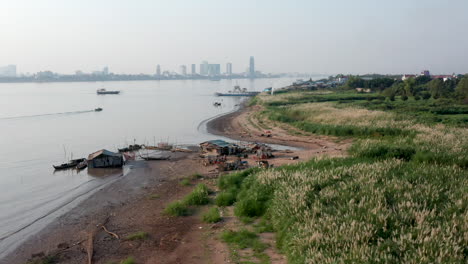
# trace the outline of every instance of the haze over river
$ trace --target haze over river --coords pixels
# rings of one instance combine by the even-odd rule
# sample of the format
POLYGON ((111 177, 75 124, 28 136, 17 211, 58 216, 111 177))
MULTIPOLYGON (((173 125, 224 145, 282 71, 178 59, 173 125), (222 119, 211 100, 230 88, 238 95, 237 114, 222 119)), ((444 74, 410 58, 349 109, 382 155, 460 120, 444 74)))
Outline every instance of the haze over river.
POLYGON ((214 81, 204 80, 170 81, 140 81, 91 83, 0 83, 0 258, 28 236, 42 228, 54 218, 70 209, 88 194, 117 177, 89 176, 86 169, 79 173, 73 170, 55 172, 51 165, 62 163, 73 154, 73 158, 87 157, 90 153, 105 148, 115 152, 118 148, 135 142, 139 144, 146 143, 151 145, 161 141, 180 144, 197 144, 205 140, 220 138, 204 133, 198 126, 203 120, 234 110, 242 99, 238 97, 215 97, 214 92, 228 92, 237 83, 241 86, 253 91, 260 91, 267 87, 279 88, 292 83, 293 79, 283 78, 279 79, 229 80, 214 81), (121 95, 96 95, 96 89, 121 90, 121 95), (222 101, 222 107, 213 107, 214 101, 222 101), (93 112, 96 107, 104 108, 102 112, 93 112))

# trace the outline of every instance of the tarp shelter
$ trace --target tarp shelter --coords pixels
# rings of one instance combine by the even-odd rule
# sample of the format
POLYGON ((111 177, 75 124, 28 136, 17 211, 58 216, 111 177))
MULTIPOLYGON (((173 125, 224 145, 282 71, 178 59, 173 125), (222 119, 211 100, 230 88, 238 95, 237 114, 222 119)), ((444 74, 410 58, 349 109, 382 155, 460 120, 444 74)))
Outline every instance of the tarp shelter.
POLYGON ((230 143, 223 140, 212 140, 201 143, 200 146, 203 152, 214 152, 219 155, 229 155, 236 154, 238 153, 240 149, 239 148, 236 144, 230 143))
POLYGON ((122 167, 124 163, 123 156, 119 153, 115 153, 104 149, 93 153, 88 156, 88 167, 91 168, 109 168, 122 167))

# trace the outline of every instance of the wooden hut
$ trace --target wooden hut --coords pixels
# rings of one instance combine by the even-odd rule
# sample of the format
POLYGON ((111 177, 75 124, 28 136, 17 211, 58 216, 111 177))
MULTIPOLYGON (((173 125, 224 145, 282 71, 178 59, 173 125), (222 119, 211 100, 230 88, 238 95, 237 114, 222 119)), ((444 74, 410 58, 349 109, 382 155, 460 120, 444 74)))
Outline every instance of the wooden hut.
POLYGON ((93 153, 88 156, 88 167, 91 168, 111 168, 122 167, 124 163, 123 156, 119 153, 115 153, 104 149, 93 153))

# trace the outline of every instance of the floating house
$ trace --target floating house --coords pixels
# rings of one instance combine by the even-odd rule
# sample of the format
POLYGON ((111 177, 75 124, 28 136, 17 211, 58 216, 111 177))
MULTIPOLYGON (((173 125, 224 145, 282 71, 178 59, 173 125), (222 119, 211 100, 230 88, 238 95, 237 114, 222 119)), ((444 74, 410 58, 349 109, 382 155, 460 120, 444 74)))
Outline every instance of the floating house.
POLYGON ((119 153, 115 153, 104 149, 93 153, 88 156, 88 167, 91 168, 113 168, 122 167, 124 163, 123 156, 119 153))
POLYGON ((230 143, 223 140, 212 140, 201 143, 200 146, 201 150, 205 153, 210 153, 218 155, 230 155, 239 153, 240 149, 236 144, 230 143))

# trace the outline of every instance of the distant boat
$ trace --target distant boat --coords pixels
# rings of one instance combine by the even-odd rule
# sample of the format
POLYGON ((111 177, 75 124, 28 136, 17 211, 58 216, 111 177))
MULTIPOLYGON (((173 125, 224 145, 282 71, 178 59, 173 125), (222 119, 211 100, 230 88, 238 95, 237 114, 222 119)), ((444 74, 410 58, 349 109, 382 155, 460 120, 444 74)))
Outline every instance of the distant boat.
POLYGON ((103 110, 102 108, 97 108, 93 111, 99 112, 103 110))
POLYGON ((97 93, 98 95, 111 94, 118 94, 121 92, 119 91, 108 91, 105 89, 99 89, 98 91, 97 89, 97 93))
POLYGON ((57 170, 62 170, 71 168, 75 168, 78 164, 86 160, 83 158, 79 159, 70 160, 69 162, 61 164, 62 165, 53 165, 54 169, 57 170))
POLYGON ((257 92, 247 91, 246 87, 241 89, 240 86, 236 85, 233 91, 229 91, 228 93, 220 93, 218 92, 214 94, 217 96, 255 96, 259 94, 261 92, 257 92))

